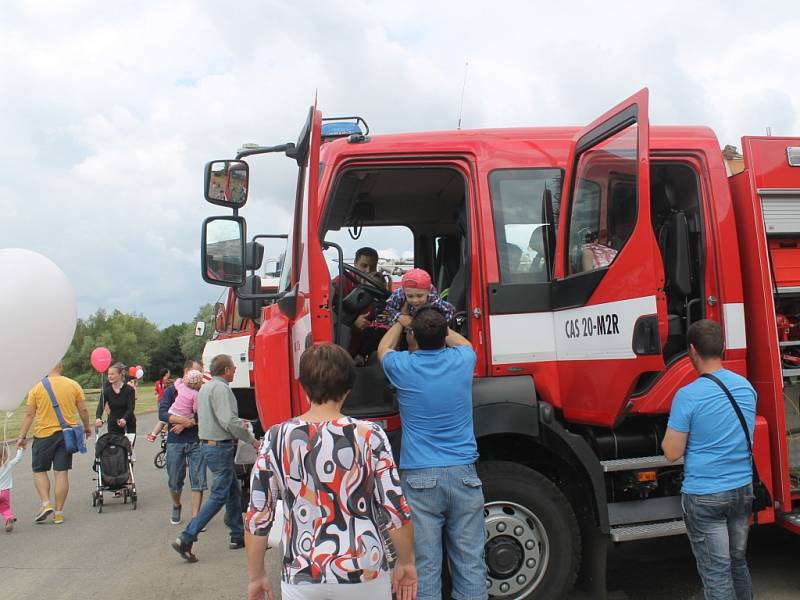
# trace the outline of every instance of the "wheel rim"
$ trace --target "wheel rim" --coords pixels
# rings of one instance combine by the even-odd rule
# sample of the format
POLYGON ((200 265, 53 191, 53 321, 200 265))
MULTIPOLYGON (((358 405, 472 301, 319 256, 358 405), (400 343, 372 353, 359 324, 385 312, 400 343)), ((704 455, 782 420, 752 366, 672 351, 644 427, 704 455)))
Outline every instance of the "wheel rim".
POLYGON ((531 512, 521 505, 510 502, 491 502, 485 504, 486 539, 485 553, 488 570, 487 589, 490 596, 500 598, 523 598, 539 585, 546 570, 549 559, 549 540, 545 529, 540 520, 531 512))

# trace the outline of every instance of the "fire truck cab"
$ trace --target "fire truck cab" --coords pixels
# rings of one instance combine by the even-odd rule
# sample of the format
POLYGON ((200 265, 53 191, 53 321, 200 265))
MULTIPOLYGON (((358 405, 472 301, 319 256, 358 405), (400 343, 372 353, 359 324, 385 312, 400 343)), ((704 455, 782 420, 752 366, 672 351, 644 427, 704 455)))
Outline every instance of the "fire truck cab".
MULTIPOLYGON (((717 320, 725 329, 725 367, 750 378, 759 395, 754 450, 757 466, 776 503, 759 515, 759 523, 775 522, 800 534, 800 517, 792 505, 800 496, 799 464, 790 464, 787 442, 797 435, 787 417, 797 406, 797 389, 792 387, 800 367, 787 366, 800 340, 800 217, 800 138, 744 138, 744 171, 730 178, 714 132, 704 127, 650 127, 646 88, 613 108, 585 127, 498 129, 371 136, 361 128, 342 127, 326 137, 322 114, 313 106, 297 142, 262 150, 283 152, 297 162, 299 172, 293 224, 278 290, 268 294, 245 288, 246 222, 238 213, 247 196, 247 162, 231 161, 244 179, 237 202, 215 202, 234 208, 234 216, 209 217, 203 225, 203 276, 207 282, 232 287, 240 302, 257 303, 252 352, 255 405, 264 428, 306 411, 306 399, 297 379, 299 358, 308 346, 328 341, 348 346, 354 317, 388 293, 346 265, 337 235, 402 226, 413 236, 413 264, 430 272, 437 287, 457 309, 451 326, 470 339, 478 358, 474 374, 474 420, 486 506, 488 589, 492 598, 559 598, 567 595, 579 573, 602 596, 605 585, 605 554, 608 543, 684 533, 680 499, 682 464, 666 462, 660 448, 674 392, 697 377, 685 351, 688 325, 701 318, 717 320), (347 297, 335 288, 326 257, 335 257, 341 281, 350 277, 357 286, 347 297), (207 266, 214 263, 234 264, 221 275, 207 266), (784 320, 779 340, 777 310, 784 320)), ((343 409, 350 415, 380 421, 396 445, 403 440, 395 393, 373 356, 358 368, 358 380, 343 409)), ((207 165, 207 199, 209 176, 223 160, 207 165)))

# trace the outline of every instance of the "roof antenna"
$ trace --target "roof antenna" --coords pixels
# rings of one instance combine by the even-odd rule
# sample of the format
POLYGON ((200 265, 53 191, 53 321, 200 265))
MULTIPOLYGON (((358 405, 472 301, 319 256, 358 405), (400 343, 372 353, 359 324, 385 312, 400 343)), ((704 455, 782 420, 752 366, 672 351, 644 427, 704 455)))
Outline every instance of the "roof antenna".
POLYGON ((467 79, 468 66, 469 64, 467 59, 465 63, 461 97, 457 129, 460 130, 462 122, 463 109, 465 90, 467 79))
POLYGON ((767 128, 766 126, 766 135, 769 137, 773 136, 772 135, 772 128, 768 126, 767 128))

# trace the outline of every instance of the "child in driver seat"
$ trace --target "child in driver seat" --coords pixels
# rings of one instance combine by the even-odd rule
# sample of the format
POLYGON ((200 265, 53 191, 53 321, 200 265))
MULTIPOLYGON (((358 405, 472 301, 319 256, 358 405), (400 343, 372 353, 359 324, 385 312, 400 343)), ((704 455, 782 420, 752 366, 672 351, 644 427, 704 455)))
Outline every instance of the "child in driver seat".
POLYGON ((430 275, 423 269, 415 268, 405 273, 401 280, 401 287, 394 291, 387 300, 383 311, 364 332, 363 340, 359 354, 356 358, 356 363, 359 364, 359 356, 364 360, 375 351, 380 340, 389 328, 398 320, 407 328, 419 308, 426 305, 434 306, 443 314, 449 323, 455 315, 455 306, 440 298, 436 289, 433 285, 430 275))

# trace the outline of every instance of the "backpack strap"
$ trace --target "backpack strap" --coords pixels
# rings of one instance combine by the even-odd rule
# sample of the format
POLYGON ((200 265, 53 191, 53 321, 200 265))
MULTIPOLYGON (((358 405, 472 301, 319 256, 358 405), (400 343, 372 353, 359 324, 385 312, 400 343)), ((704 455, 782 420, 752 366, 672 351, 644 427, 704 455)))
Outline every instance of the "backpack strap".
POLYGON ((760 481, 753 454, 752 445, 748 428, 741 410, 729 389, 715 376, 709 373, 701 374, 701 377, 711 380, 719 386, 726 395, 736 413, 741 426, 744 432, 751 460, 754 483, 760 481))
POLYGON ((48 378, 46 377, 41 380, 42 384, 49 396, 53 407, 62 430, 69 428, 69 425, 66 423, 48 378))

